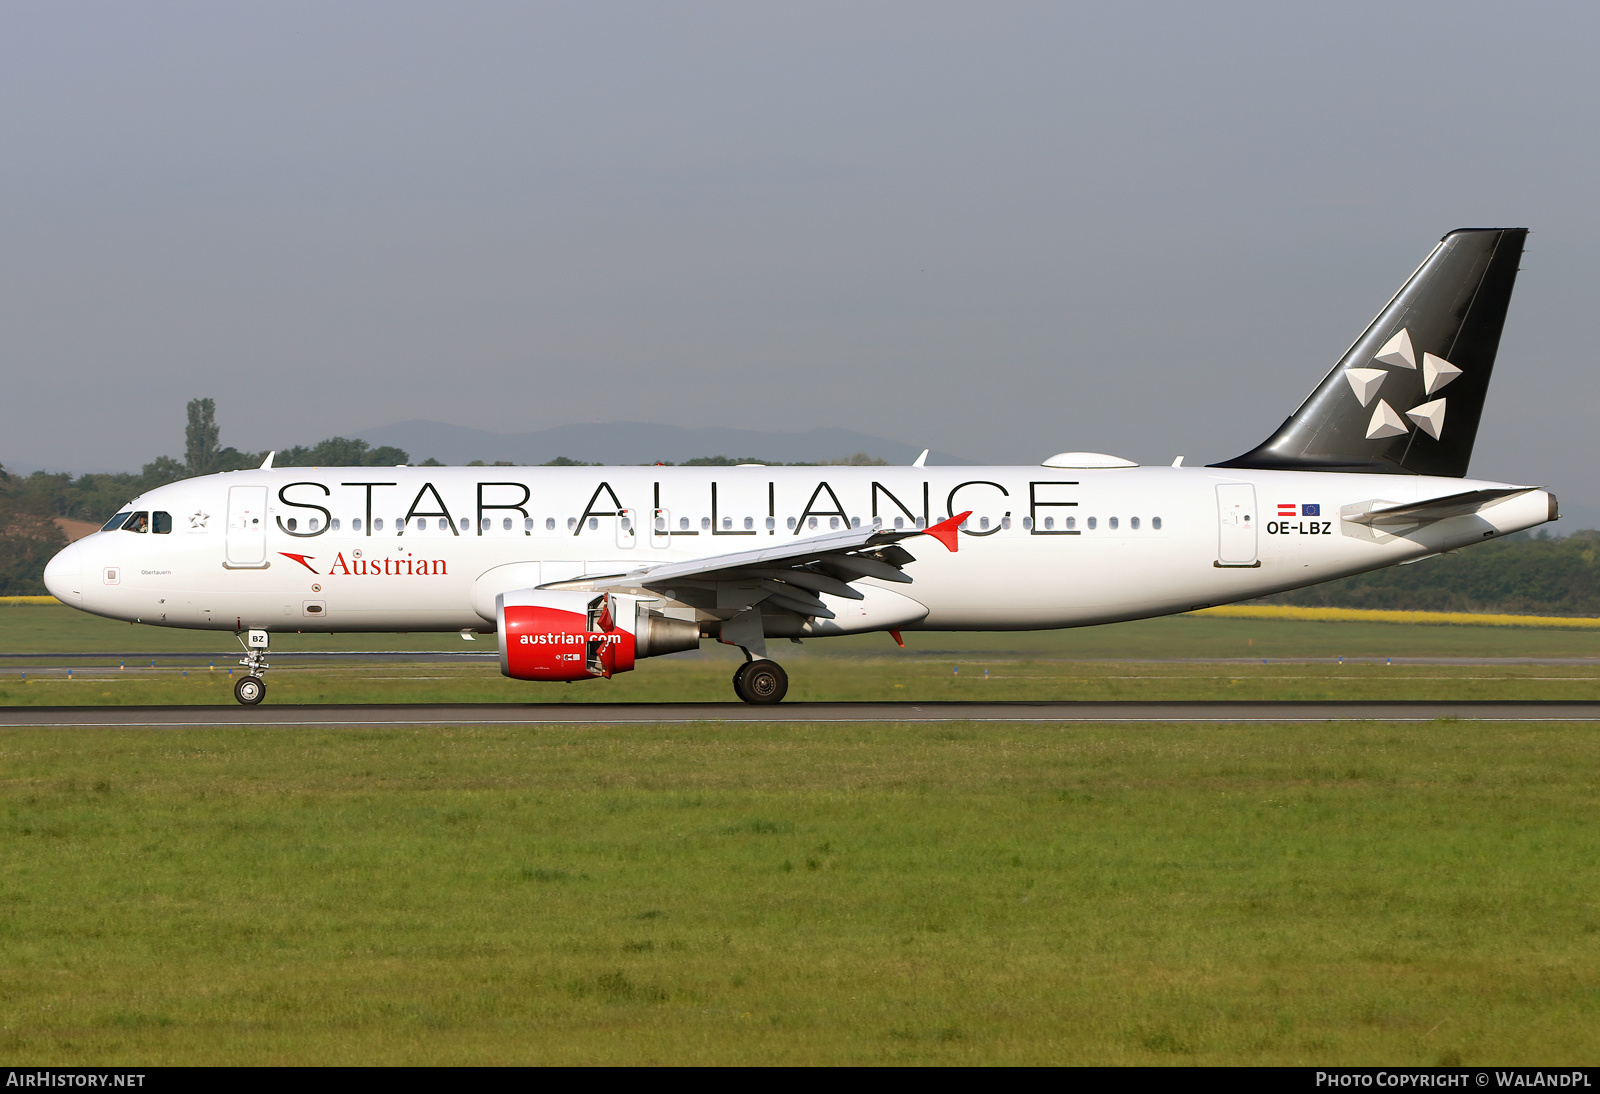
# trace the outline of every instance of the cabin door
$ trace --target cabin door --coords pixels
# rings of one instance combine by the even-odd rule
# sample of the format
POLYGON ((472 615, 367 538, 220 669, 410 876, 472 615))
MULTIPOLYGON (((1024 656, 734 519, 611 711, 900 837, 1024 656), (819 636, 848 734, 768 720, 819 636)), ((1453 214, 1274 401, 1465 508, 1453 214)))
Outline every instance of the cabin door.
POLYGON ((1219 548, 1216 565, 1221 566, 1259 566, 1257 554, 1257 516, 1255 506, 1255 490, 1252 484, 1223 484, 1216 487, 1219 524, 1219 548))

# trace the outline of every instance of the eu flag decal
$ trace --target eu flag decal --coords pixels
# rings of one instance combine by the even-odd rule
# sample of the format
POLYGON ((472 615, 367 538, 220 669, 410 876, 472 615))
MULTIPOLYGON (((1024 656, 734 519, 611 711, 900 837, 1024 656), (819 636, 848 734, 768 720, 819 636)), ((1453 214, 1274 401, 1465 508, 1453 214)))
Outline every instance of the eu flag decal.
POLYGON ((1301 516, 1314 517, 1320 516, 1320 504, 1302 504, 1301 509, 1301 516))

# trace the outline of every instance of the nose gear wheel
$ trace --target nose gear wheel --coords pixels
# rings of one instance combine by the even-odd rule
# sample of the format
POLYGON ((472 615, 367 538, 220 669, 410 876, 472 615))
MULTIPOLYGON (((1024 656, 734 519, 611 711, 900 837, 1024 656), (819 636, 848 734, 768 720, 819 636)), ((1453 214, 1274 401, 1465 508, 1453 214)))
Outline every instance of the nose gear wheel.
POLYGON ((262 702, 266 693, 266 687, 264 682, 259 676, 248 675, 238 679, 234 686, 234 694, 238 702, 244 705, 256 705, 262 702))

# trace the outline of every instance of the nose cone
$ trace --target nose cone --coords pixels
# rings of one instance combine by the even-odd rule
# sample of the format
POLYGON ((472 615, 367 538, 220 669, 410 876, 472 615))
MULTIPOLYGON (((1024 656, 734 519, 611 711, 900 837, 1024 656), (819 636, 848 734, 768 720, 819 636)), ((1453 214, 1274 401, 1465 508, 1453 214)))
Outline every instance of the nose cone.
POLYGON ((64 603, 74 606, 82 606, 82 566, 83 552, 78 544, 71 544, 54 556, 46 566, 43 577, 46 587, 51 594, 64 603))

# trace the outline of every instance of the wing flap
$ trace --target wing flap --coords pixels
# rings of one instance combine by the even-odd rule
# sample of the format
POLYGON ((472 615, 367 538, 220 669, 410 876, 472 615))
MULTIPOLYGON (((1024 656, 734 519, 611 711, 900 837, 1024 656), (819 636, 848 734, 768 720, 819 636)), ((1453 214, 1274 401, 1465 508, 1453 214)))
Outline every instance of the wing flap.
MULTIPOLYGON (((958 549, 957 530, 971 512, 965 512, 929 528, 892 531, 879 528, 850 528, 759 549, 643 568, 629 573, 592 578, 593 589, 652 586, 688 579, 729 581, 751 576, 789 581, 789 571, 797 575, 794 585, 817 585, 813 592, 835 592, 829 581, 846 582, 868 576, 904 584, 913 580, 899 568, 916 558, 898 543, 922 534, 934 537, 953 552, 958 549)), ((791 599, 811 597, 804 589, 796 588, 785 594, 791 599)))

